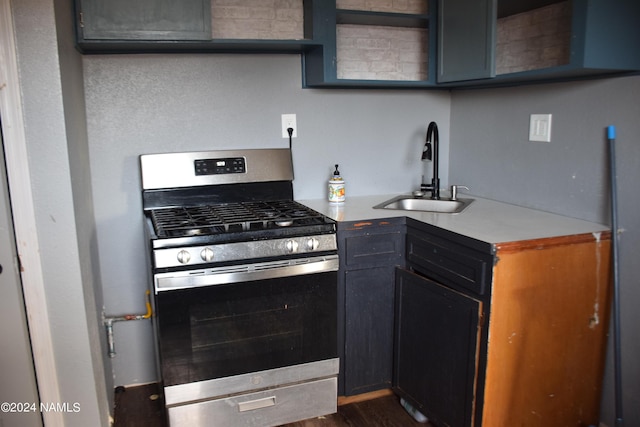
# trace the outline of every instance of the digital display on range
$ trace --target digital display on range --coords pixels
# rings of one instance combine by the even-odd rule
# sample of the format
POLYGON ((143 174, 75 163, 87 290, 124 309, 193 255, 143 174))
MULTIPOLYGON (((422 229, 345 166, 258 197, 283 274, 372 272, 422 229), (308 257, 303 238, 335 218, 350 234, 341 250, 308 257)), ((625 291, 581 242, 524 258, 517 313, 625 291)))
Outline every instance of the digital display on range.
POLYGON ((246 161, 244 157, 239 157, 235 158, 204 159, 194 160, 195 174, 196 176, 207 175, 232 174, 239 173, 246 173, 246 161))

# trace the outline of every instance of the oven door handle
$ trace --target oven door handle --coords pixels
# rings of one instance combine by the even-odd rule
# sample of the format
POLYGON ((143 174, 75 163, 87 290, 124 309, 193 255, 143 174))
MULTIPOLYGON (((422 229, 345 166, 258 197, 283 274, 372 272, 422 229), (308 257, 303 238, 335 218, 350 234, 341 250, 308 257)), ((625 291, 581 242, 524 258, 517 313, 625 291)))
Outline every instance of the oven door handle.
POLYGON ((217 285, 261 280, 338 271, 339 265, 338 254, 315 257, 268 262, 236 266, 219 267, 208 269, 155 274, 154 279, 156 293, 167 291, 217 285))

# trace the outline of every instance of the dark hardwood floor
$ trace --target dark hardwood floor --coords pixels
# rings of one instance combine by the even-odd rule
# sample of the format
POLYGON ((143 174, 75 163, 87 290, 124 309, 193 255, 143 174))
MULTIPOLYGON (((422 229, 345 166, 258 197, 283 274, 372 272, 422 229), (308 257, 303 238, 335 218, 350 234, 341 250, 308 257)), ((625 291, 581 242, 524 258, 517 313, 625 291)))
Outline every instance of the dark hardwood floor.
MULTIPOLYGON (((430 427, 429 423, 422 424, 415 421, 401 406, 397 397, 391 394, 387 394, 373 399, 339 405, 337 414, 292 423, 281 427, 408 427, 415 426, 430 427)), ((116 391, 115 398, 115 418, 114 427, 167 427, 157 384, 149 384, 116 391)))
POLYGON ((125 388, 121 387, 116 388, 115 394, 114 427, 164 427, 167 425, 163 406, 160 397, 159 388, 157 383, 145 385, 125 388))

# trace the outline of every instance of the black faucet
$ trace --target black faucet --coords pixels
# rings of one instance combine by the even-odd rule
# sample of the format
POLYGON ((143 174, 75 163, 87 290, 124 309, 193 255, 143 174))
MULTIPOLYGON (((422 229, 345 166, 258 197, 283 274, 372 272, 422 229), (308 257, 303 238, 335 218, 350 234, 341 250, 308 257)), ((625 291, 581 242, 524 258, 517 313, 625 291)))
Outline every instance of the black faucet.
POLYGON ((431 191, 431 199, 438 200, 440 199, 440 185, 438 165, 439 153, 439 141, 438 128, 436 122, 430 122, 428 126, 425 145, 422 155, 422 160, 432 160, 433 164, 433 176, 430 185, 422 183, 420 189, 423 191, 431 191), (433 139, 433 149, 432 151, 431 144, 433 139))

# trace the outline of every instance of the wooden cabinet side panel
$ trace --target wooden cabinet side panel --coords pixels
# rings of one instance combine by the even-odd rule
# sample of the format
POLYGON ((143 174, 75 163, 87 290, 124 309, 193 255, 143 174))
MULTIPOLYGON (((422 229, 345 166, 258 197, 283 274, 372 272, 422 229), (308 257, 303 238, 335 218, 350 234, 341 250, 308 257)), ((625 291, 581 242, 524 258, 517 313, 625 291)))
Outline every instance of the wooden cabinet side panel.
POLYGON ((526 249, 521 251, 498 252, 498 262, 494 268, 494 281, 490 316, 488 358, 482 426, 487 427, 500 427, 508 425, 531 426, 574 426, 597 424, 603 371, 605 358, 610 302, 610 241, 604 240, 526 249))

